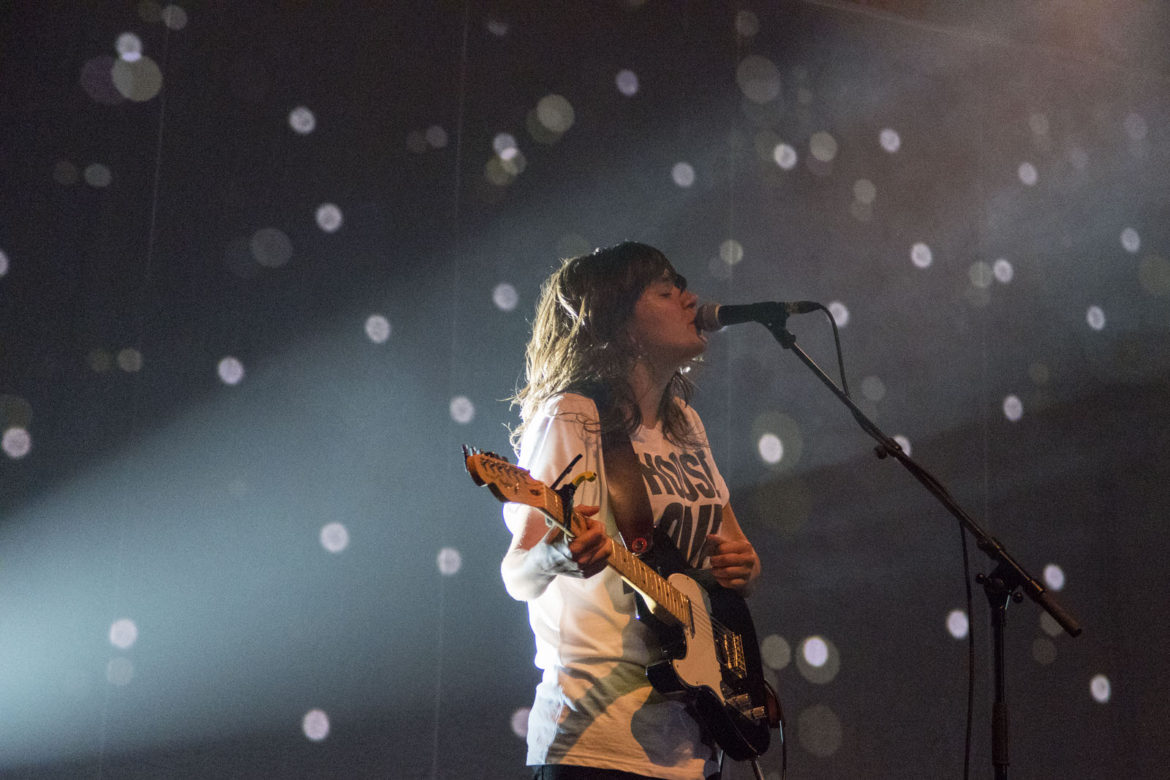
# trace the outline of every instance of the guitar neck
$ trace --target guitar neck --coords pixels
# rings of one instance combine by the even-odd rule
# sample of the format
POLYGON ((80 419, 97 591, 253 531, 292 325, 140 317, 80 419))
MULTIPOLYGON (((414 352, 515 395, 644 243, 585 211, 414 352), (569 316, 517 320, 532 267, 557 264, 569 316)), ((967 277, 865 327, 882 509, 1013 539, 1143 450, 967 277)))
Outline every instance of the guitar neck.
MULTIPOLYGON (((691 608, 688 598, 627 548, 615 539, 607 563, 636 591, 642 596, 654 616, 667 622, 672 622, 687 626, 691 624, 691 608)), ((572 512, 572 522, 569 526, 583 522, 583 517, 572 512)), ((559 523, 563 528, 567 524, 559 523)))

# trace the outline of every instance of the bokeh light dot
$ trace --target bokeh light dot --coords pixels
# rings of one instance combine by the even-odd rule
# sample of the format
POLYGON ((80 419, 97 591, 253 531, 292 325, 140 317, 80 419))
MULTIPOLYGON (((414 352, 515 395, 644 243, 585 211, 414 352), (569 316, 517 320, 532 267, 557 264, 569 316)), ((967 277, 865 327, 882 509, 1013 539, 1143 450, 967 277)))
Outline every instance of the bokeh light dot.
POLYGON ((959 610, 953 610, 947 614, 946 623, 946 627, 949 634, 956 639, 963 639, 968 635, 969 629, 969 620, 965 611, 959 610))
POLYGON ((1141 241, 1140 236, 1137 230, 1131 227, 1127 227, 1120 233, 1120 240, 1122 245, 1125 250, 1131 253, 1137 253, 1141 246, 1141 241))
POLYGON ((316 127, 316 118, 313 112, 308 108, 304 106, 299 106, 291 110, 288 119, 289 125, 297 134, 306 135, 312 133, 316 127))
POLYGON ((427 142, 432 148, 437 149, 445 148, 449 142, 449 137, 447 132, 442 126, 436 125, 432 125, 425 130, 424 137, 427 142))
POLYGON ((451 400, 449 408, 451 418, 456 422, 462 424, 470 423, 474 419, 475 411, 474 405, 471 400, 464 396, 456 396, 451 400))
POLYGON ((770 668, 778 671, 786 667, 791 661, 792 652, 789 643, 782 637, 776 634, 770 634, 761 642, 760 649, 762 661, 770 668))
POLYGON ((188 16, 186 11, 182 7, 172 4, 163 8, 161 14, 161 18, 166 27, 172 30, 179 30, 184 28, 188 22, 188 16))
POLYGON ((824 666, 828 659, 829 651, 827 643, 822 637, 817 636, 813 636, 806 639, 802 645, 801 651, 804 658, 807 663, 814 667, 820 667, 824 666))
POLYGON ((85 181, 91 186, 97 188, 103 188, 109 186, 112 182, 112 173, 108 167, 99 163, 93 163, 86 167, 83 174, 85 181))
POLYGON ((6 253, 2 250, 0 250, 0 277, 6 276, 9 270, 9 259, 6 253))
POLYGON ((884 150, 890 153, 895 153, 900 149, 901 143, 901 139, 899 133, 895 130, 887 128, 882 130, 879 135, 879 143, 884 150))
POLYGON ((721 243, 719 250, 720 259, 727 265, 735 265, 742 261, 744 253, 742 245, 737 241, 733 239, 728 239, 721 243))
POLYGON ((968 268, 968 276, 971 283, 976 289, 986 289, 991 286, 994 280, 994 276, 992 266, 984 261, 976 261, 968 268))
POLYGON ((498 309, 502 311, 509 312, 515 310, 519 301, 519 296, 515 287, 511 283, 498 283, 493 290, 492 295, 493 302, 498 309))
POLYGON ((120 35, 115 43, 115 47, 121 59, 127 62, 134 62, 140 59, 142 55, 142 41, 137 35, 127 32, 120 35))
POLYGON ((760 437, 757 448, 761 458, 765 462, 769 464, 775 464, 780 462, 783 457, 784 451, 782 442, 778 436, 773 433, 766 433, 760 437))
POLYGON ((229 385, 237 385, 243 380, 245 372, 242 362, 238 359, 228 355, 219 361, 217 368, 218 375, 222 382, 229 385))
POLYGON ((330 522, 322 527, 319 534, 319 540, 323 548, 332 553, 339 553, 347 549, 350 539, 348 531, 344 524, 337 522, 330 522))
POLYGON ((850 314, 849 310, 844 303, 837 301, 831 301, 827 307, 832 317, 838 328, 843 328, 850 322, 850 314))
POLYGON ((736 32, 741 36, 745 38, 755 37, 759 30, 759 18, 754 12, 745 9, 737 12, 735 19, 735 24, 736 32))
POLYGON ((1062 568, 1056 564, 1049 564, 1044 567, 1043 573, 1043 577, 1048 587, 1054 591, 1058 591, 1062 590, 1065 584, 1065 574, 1062 568))
POLYGON ((134 348, 124 348, 117 353, 116 360, 117 364, 122 371, 129 373, 135 373, 141 370, 143 366, 143 358, 141 352, 134 348))
POLYGON ((840 720, 831 708, 823 704, 816 704, 799 713, 795 730, 801 746, 811 754, 820 758, 826 758, 839 751, 843 740, 843 732, 840 720))
POLYGON ((462 557, 459 551, 454 548, 448 547, 444 547, 439 552, 436 559, 436 565, 440 573, 444 576, 452 576, 458 573, 462 566, 462 557))
POLYGON ((679 162, 674 165, 671 172, 672 179, 677 186, 685 188, 691 187, 695 182, 696 176, 694 168, 689 163, 683 162, 679 162))
POLYGON ((912 246, 910 255, 913 263, 916 267, 925 269, 932 265, 933 261, 933 253, 929 245, 919 242, 912 246))
POLYGON ((857 202, 865 204, 871 204, 876 200, 877 189, 875 184, 869 179, 862 178, 855 182, 853 188, 854 197, 857 202))
POLYGON ((615 78, 615 82, 619 92, 623 95, 630 97, 634 96, 639 90, 639 81, 637 76, 633 71, 626 69, 619 71, 615 78))
POLYGON ((330 723, 327 715, 322 709, 312 709, 305 714, 302 720, 302 730, 305 736, 311 741, 318 742, 325 740, 329 734, 330 728, 330 723))
POLYGON ((906 455, 912 455, 912 448, 910 440, 906 436, 898 434, 892 437, 906 455))
POLYGON ((1014 268, 1010 261, 1003 258, 997 258, 992 265, 992 272, 996 280, 1001 283, 1006 284, 1010 283, 1014 277, 1014 268))
POLYGON ((285 265, 294 253, 290 238, 283 231, 277 228, 261 228, 254 233, 249 242, 250 251, 257 263, 264 267, 275 268, 285 265))
POLYGON ((148 56, 141 56, 132 62, 122 59, 116 60, 111 70, 111 79, 116 90, 126 99, 137 102, 145 102, 157 96, 162 89, 163 81, 162 72, 157 63, 148 56))
POLYGON ((1002 405, 1003 413, 1007 420, 1013 422, 1017 422, 1023 417, 1023 405, 1018 396, 1012 394, 1005 397, 1002 405))
POLYGON ((813 134, 810 139, 810 154, 816 159, 825 163, 830 162, 836 157, 839 148, 836 139, 829 133, 824 131, 820 131, 813 134))
POLYGON ((776 145, 773 151, 773 159, 780 168, 784 170, 792 170, 796 165, 798 161, 798 154, 794 147, 786 143, 781 143, 776 145))
POLYGON ((538 103, 536 109, 536 116, 541 125, 550 132, 562 134, 568 131, 575 122, 575 113, 573 107, 565 97, 557 94, 550 94, 541 99, 538 103))
POLYGON ((1090 680, 1090 691, 1093 699, 1099 703, 1107 703, 1110 701, 1112 692, 1111 687, 1111 683, 1108 677, 1099 673, 1090 680))
POLYGON ((324 203, 317 208, 315 216, 316 222, 320 229, 325 232, 330 233, 336 232, 343 225, 343 216, 339 207, 332 203, 324 203))
POLYGON ((877 376, 871 375, 863 378, 861 385, 862 392, 865 397, 870 400, 876 402, 883 400, 886 394, 886 386, 882 379, 877 376))
POLYGON ((1096 331, 1102 331, 1106 324, 1106 319, 1104 311, 1100 306, 1093 305, 1088 308, 1086 315, 1086 321, 1090 328, 1096 331))
POLYGON ((379 344, 385 343, 390 337, 392 333, 392 326, 388 319, 384 316, 379 314, 373 314, 368 317, 365 322, 364 329, 367 336, 372 342, 379 344))
POLYGON ((112 623, 109 630, 109 641, 113 646, 123 650, 131 648, 136 642, 139 634, 137 625, 132 619, 126 618, 121 618, 112 623))
POLYGON ((28 430, 22 427, 11 427, 4 431, 3 437, 0 441, 0 446, 8 457, 14 459, 19 459, 28 455, 32 446, 32 438, 28 430))
POLYGON ((748 100, 758 104, 765 104, 774 100, 780 95, 781 89, 780 73, 776 65, 770 60, 762 56, 753 54, 746 57, 737 65, 736 80, 741 91, 748 100))
POLYGON ((530 708, 523 707, 514 711, 511 717, 510 722, 511 729, 514 735, 520 738, 526 738, 528 731, 528 725, 530 712, 530 708))
POLYGON ((1056 660, 1057 654, 1057 648, 1053 641, 1047 637, 1036 637, 1033 641, 1031 649, 1031 655, 1036 662, 1043 665, 1047 665, 1052 663, 1056 660))
POLYGON ((1021 182, 1027 186, 1035 186, 1038 182, 1038 172, 1034 164, 1027 162, 1019 164, 1018 171, 1018 176, 1021 182))

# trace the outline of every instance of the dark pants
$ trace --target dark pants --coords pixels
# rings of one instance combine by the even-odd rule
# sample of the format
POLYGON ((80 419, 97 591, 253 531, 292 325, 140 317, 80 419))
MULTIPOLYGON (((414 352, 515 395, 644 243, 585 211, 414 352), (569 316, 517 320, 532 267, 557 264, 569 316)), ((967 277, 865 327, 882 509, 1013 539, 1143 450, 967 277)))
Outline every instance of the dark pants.
POLYGON ((656 778, 622 771, 571 765, 544 765, 532 767, 534 780, 656 780, 656 778))

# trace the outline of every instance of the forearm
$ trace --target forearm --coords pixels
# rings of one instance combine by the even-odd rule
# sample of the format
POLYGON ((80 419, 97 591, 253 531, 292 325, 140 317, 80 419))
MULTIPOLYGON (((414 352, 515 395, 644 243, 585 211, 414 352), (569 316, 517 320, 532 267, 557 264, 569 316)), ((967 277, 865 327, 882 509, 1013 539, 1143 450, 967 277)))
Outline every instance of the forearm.
POLYGON ((556 574, 552 561, 552 557, 560 553, 544 541, 528 549, 514 548, 509 550, 501 562, 501 574, 507 592, 513 599, 526 602, 537 598, 542 595, 556 574))

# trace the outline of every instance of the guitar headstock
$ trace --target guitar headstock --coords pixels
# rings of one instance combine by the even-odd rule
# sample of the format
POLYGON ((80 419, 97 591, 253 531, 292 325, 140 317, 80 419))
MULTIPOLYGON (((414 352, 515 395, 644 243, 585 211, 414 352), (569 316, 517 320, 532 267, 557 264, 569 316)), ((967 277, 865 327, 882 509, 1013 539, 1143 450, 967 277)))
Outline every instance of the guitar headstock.
POLYGON ((532 477, 529 471, 508 462, 506 458, 490 452, 483 452, 464 446, 465 465, 475 484, 482 486, 486 485, 500 501, 520 503, 539 508, 546 507, 550 490, 541 482, 532 477))

